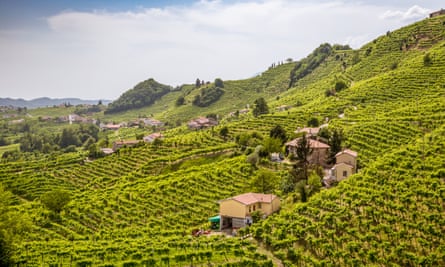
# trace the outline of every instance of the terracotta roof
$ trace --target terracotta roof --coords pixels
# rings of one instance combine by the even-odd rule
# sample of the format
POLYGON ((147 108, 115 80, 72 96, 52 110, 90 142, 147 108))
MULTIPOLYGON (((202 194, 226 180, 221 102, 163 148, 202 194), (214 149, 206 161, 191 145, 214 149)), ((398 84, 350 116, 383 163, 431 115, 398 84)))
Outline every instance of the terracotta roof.
POLYGON ((104 128, 111 129, 118 129, 122 126, 118 124, 117 125, 113 124, 112 124, 108 124, 104 126, 104 128))
POLYGON ((120 145, 131 145, 136 144, 140 142, 140 140, 131 140, 127 141, 116 141, 115 144, 120 145))
POLYGON ((276 196, 272 194, 251 193, 246 193, 244 194, 243 194, 229 198, 237 201, 245 205, 248 205, 260 202, 265 203, 271 203, 274 198, 275 200, 276 196))
MULTIPOLYGON (((308 139, 310 143, 310 147, 313 148, 317 149, 318 148, 329 148, 330 146, 326 144, 316 140, 310 139, 308 139)), ((285 145, 288 146, 292 146, 297 147, 299 142, 300 138, 298 138, 286 143, 285 145)))
POLYGON ((357 157, 358 155, 359 154, 355 151, 348 149, 346 149, 340 152, 335 155, 336 157, 341 155, 344 154, 348 154, 354 157, 357 157))

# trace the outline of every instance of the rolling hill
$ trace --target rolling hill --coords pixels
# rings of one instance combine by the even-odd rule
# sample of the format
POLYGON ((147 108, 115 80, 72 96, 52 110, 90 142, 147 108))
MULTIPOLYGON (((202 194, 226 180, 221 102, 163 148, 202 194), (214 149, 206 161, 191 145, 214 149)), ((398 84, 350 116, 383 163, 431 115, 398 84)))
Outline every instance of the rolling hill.
POLYGON ((0 183, 11 193, 9 209, 22 215, 27 227, 14 244, 13 260, 24 266, 52 265, 105 266, 231 266, 445 266, 445 242, 443 234, 445 224, 445 15, 421 21, 381 36, 357 50, 333 50, 306 73, 291 81, 291 72, 300 62, 288 63, 272 68, 253 78, 237 81, 224 81, 224 92, 218 100, 207 107, 198 107, 191 104, 195 96, 200 93, 194 85, 187 85, 163 95, 149 106, 123 113, 104 115, 107 119, 132 117, 136 114, 150 114, 163 121, 185 121, 198 115, 219 114, 223 117, 230 112, 242 109, 259 97, 266 98, 271 113, 255 117, 250 114, 222 119, 219 126, 199 131, 191 131, 182 126, 166 130, 161 144, 145 144, 132 148, 123 148, 117 153, 92 161, 84 161, 84 154, 78 152, 34 157, 27 161, 5 162, 0 163, 0 183), (207 218, 218 213, 218 200, 251 190, 254 179, 264 169, 269 169, 279 178, 286 177, 289 166, 264 160, 257 166, 248 163, 243 149, 236 140, 243 134, 267 135, 274 126, 281 125, 291 138, 296 128, 304 126, 313 118, 328 125, 329 129, 342 128, 346 137, 345 145, 359 153, 360 171, 332 188, 322 190, 304 203, 295 203, 294 196, 285 194, 277 187, 275 192, 284 200, 281 212, 252 225, 248 230, 252 238, 232 237, 221 235, 192 237, 191 230, 208 226, 207 218), (56 190, 70 192, 71 200, 60 214, 55 214, 42 204, 45 195, 56 190), (174 103, 182 95, 185 99, 185 105, 178 106, 174 103), (223 126, 228 128, 228 136, 219 136, 223 126), (348 86, 334 90, 339 80, 348 86))

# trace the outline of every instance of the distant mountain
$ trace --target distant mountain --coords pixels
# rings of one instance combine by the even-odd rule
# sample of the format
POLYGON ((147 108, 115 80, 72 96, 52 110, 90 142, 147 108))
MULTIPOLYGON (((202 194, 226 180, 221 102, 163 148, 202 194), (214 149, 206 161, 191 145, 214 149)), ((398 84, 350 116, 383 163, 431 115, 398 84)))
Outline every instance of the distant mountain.
MULTIPOLYGON (((100 100, 84 100, 76 98, 68 98, 54 99, 46 97, 41 97, 43 98, 38 98, 30 100, 19 99, 5 98, 0 98, 0 106, 8 106, 32 108, 46 107, 50 106, 59 105, 64 103, 68 103, 72 105, 87 104, 97 104, 100 100)), ((102 104, 106 105, 112 101, 109 100, 101 100, 102 104)))

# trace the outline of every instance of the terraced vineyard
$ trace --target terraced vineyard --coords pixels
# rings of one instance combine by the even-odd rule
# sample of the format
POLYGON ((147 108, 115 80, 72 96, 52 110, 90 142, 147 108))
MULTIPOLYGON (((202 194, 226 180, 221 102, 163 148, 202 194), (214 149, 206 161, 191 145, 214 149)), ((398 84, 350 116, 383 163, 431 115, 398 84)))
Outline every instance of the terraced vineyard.
POLYGON ((319 266, 330 264, 337 266, 373 265, 426 266, 443 266, 445 262, 444 254, 445 250, 443 232, 445 225, 444 209, 445 189, 444 177, 445 167, 443 159, 445 155, 445 127, 442 126, 425 137, 380 158, 371 164, 362 172, 341 183, 338 187, 321 192, 308 203, 298 204, 290 211, 283 212, 255 227, 255 237, 266 245, 288 266, 319 266))
MULTIPOLYGON (((0 182, 14 194, 12 208, 29 217, 30 229, 15 246, 14 259, 23 266, 269 266, 280 264, 288 266, 445 266, 445 241, 443 235, 445 228, 445 55, 445 16, 425 20, 380 37, 359 50, 336 51, 311 73, 296 82, 296 86, 286 90, 293 64, 284 64, 251 79, 225 82, 226 92, 220 101, 205 109, 187 106, 175 108, 173 102, 182 92, 166 95, 152 107, 135 112, 153 113, 158 118, 186 120, 203 112, 223 114, 243 108, 247 98, 250 105, 258 97, 266 97, 271 113, 255 118, 250 114, 222 119, 222 125, 207 130, 193 131, 180 127, 165 131, 162 144, 145 144, 132 148, 122 148, 118 153, 93 161, 86 161, 83 153, 77 153, 31 158, 25 161, 0 163, 0 182), (209 236, 192 237, 192 229, 208 228, 207 218, 218 213, 218 200, 250 190, 250 183, 259 170, 246 161, 234 140, 238 134, 256 132, 266 136, 274 126, 281 125, 291 138, 296 128, 306 126, 310 118, 316 118, 330 128, 342 128, 346 137, 345 145, 359 152, 360 172, 331 189, 325 190, 311 198, 307 203, 285 204, 281 212, 250 228, 253 238, 245 239, 217 234, 209 236), (59 215, 54 215, 41 202, 41 196, 55 188, 69 191, 72 199, 59 215), (331 96, 324 94, 339 80, 346 80, 349 87, 331 96), (228 138, 219 137, 219 130, 228 127, 228 138), (432 64, 424 64, 426 52, 432 64), (276 108, 284 105, 289 109, 282 111, 276 108), (353 62, 354 55, 359 55, 359 62, 353 62), (237 90, 243 96, 235 100, 237 90)), ((196 92, 187 88, 189 101, 196 92)), ((286 197, 281 191, 277 190, 276 194, 286 197)))
MULTIPOLYGON (((269 263, 266 257, 258 254, 251 244, 229 239, 225 241, 224 236, 189 238, 191 230, 207 223, 207 218, 216 214, 219 210, 216 201, 244 191, 249 183, 249 177, 254 171, 243 155, 224 159, 224 154, 233 150, 233 144, 225 144, 204 131, 181 136, 181 146, 149 147, 141 147, 134 149, 123 149, 117 154, 97 161, 84 163, 76 154, 63 160, 59 158, 47 162, 44 169, 42 161, 29 162, 20 166, 16 163, 2 165, 2 182, 9 188, 14 188, 14 193, 29 200, 37 199, 42 193, 54 188, 62 187, 74 193, 71 203, 58 221, 51 220, 50 213, 37 202, 28 202, 23 205, 22 210, 32 218, 33 227, 30 235, 25 239, 29 240, 17 248, 20 256, 17 260, 29 266, 54 263, 102 264, 113 262, 130 262, 150 264, 156 262, 206 262, 247 261, 259 258, 269 263), (162 170, 165 166, 187 161, 188 157, 213 156, 216 150, 219 159, 218 166, 196 166, 176 171, 162 170), (212 252, 212 247, 224 249, 221 253, 212 252), (117 248, 128 247, 128 252, 121 249, 116 253, 117 248), (193 147, 194 143, 206 148, 193 147), (17 176, 10 176, 15 172, 17 176)), ((178 137, 165 142, 166 145, 179 143, 178 137)))

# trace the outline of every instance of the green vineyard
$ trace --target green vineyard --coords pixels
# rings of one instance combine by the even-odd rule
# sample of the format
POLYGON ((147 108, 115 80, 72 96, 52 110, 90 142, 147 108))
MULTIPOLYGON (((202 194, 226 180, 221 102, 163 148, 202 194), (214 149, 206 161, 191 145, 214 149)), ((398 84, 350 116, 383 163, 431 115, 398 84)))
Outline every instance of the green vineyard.
MULTIPOLYGON (((133 147, 125 147, 110 155, 96 159, 88 159, 86 151, 52 154, 30 154, 27 158, 14 161, 3 160, 0 164, 0 194, 9 195, 1 209, 19 215, 24 224, 12 245, 12 260, 19 266, 445 266, 445 70, 445 15, 418 22, 380 37, 357 50, 335 50, 312 71, 294 82, 293 87, 289 89, 290 73, 296 62, 279 65, 253 78, 239 81, 224 81, 224 95, 204 109, 190 104, 199 91, 190 85, 164 95, 151 106, 113 115, 98 114, 105 120, 120 120, 143 113, 171 123, 162 133, 162 142, 141 143, 133 147), (345 138, 343 146, 358 152, 359 171, 330 189, 323 188, 306 202, 290 201, 293 197, 276 185, 273 192, 283 200, 281 212, 259 221, 235 235, 212 231, 208 235, 194 236, 192 231, 210 228, 209 218, 219 214, 219 200, 250 191, 254 180, 265 168, 281 179, 288 174, 292 163, 288 158, 282 163, 270 162, 267 156, 253 164, 248 160, 257 143, 266 140, 272 128, 279 125, 286 131, 288 140, 295 138, 297 127, 307 127, 309 121, 316 121, 330 130, 341 129, 345 138), (188 119, 217 113, 220 124, 207 129, 191 130, 183 126, 188 119), (54 212, 45 205, 45 198, 52 192, 68 192, 70 200, 59 212, 54 212), (254 101, 261 97, 267 100, 269 113, 254 117, 251 113, 254 101), (241 145, 239 139, 244 134, 258 137, 252 145, 241 145), (246 108, 246 104, 250 105, 249 113, 229 117, 229 113, 246 108), (348 87, 337 91, 333 90, 340 80, 348 87), (178 107, 174 103, 181 95, 186 103, 178 107)), ((129 128, 108 135, 109 140, 130 139, 146 130, 129 128)))

